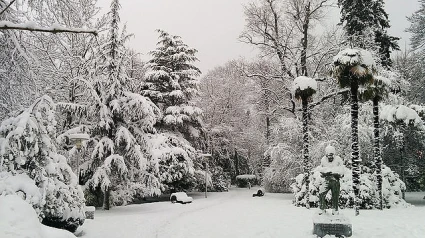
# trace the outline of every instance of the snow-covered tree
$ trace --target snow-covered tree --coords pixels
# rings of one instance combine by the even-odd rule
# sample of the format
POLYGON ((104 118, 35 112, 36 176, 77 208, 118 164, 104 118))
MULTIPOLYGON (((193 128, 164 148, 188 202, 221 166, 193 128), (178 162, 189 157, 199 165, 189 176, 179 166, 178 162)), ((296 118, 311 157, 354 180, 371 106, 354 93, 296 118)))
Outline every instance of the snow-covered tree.
POLYGON ((359 86, 363 85, 367 85, 373 82, 373 78, 376 68, 374 60, 370 52, 363 50, 351 49, 347 49, 340 52, 334 59, 334 68, 332 73, 342 88, 346 87, 350 88, 351 98, 351 126, 352 130, 351 134, 352 140, 352 145, 351 164, 354 192, 356 198, 355 205, 356 215, 358 215, 359 204, 360 180, 360 165, 361 159, 359 155, 358 138, 358 96, 359 86))
POLYGON ((21 194, 34 207, 43 223, 47 225, 66 229, 74 232, 83 223, 85 218, 84 211, 84 198, 82 190, 78 185, 77 178, 68 164, 65 157, 57 153, 55 138, 56 134, 55 104, 49 96, 43 96, 35 101, 30 107, 24 110, 18 115, 5 120, 0 125, 0 185, 0 194, 21 194))
MULTIPOLYGON (((132 87, 132 80, 128 77, 127 58, 124 43, 127 38, 125 32, 119 34, 119 12, 120 5, 118 0, 113 0, 111 4, 111 10, 109 14, 109 22, 110 26, 105 45, 100 46, 98 59, 94 63, 91 75, 93 80, 81 80, 90 92, 90 101, 86 102, 88 109, 87 124, 67 131, 58 139, 62 140, 72 133, 85 131, 92 137, 84 144, 84 148, 92 149, 91 154, 81 165, 83 181, 93 189, 99 188, 103 191, 104 197, 103 201, 105 209, 109 209, 110 200, 116 204, 124 204, 132 200, 134 195, 149 195, 158 193, 160 185, 158 178, 154 175, 158 167, 158 161, 149 160, 145 152, 146 148, 146 134, 155 132, 154 125, 161 114, 159 109, 147 98, 131 91, 132 87)), ((71 152, 76 150, 72 148, 71 152)))
POLYGON ((390 26, 388 16, 385 10, 383 0, 359 0, 355 1, 349 0, 338 0, 338 4, 341 8, 341 23, 342 23, 346 34, 352 46, 363 48, 370 50, 370 48, 377 48, 377 53, 379 53, 381 64, 385 67, 390 67, 392 63, 390 56, 391 51, 400 49, 396 41, 400 38, 390 36, 387 31, 390 26))
POLYGON ((141 94, 151 99, 163 112, 163 118, 157 123, 157 127, 162 130, 182 133, 189 141, 193 141, 200 136, 202 124, 201 117, 202 112, 200 108, 196 107, 193 102, 194 97, 198 95, 198 80, 196 79, 201 73, 199 69, 192 64, 198 60, 195 55, 198 50, 188 47, 181 39, 181 37, 171 35, 164 31, 158 29, 159 37, 158 48, 150 53, 153 58, 147 62, 146 66, 148 70, 145 76, 146 78, 141 87, 141 94))
POLYGON ((380 75, 375 76, 374 79, 373 84, 367 85, 360 93, 360 98, 363 100, 372 100, 373 120, 374 129, 373 134, 373 152, 374 160, 373 167, 375 171, 376 177, 377 187, 379 196, 380 204, 380 209, 382 209, 382 175, 381 171, 382 167, 382 157, 381 153, 382 149, 380 145, 381 136, 380 135, 380 131, 379 106, 379 102, 386 98, 390 92, 392 88, 392 81, 396 82, 395 81, 396 74, 388 70, 381 69, 380 75))
MULTIPOLYGON (((308 101, 313 95, 317 90, 317 83, 314 79, 303 76, 298 76, 300 77, 295 78, 293 88, 293 93, 296 99, 300 100, 301 98, 302 104, 302 111, 303 131, 302 129, 303 137, 303 164, 304 172, 306 180, 306 188, 308 191, 309 183, 310 165, 311 163, 309 157, 309 141, 308 120, 309 112, 308 101)), ((307 204, 307 208, 309 208, 309 199, 307 194, 306 198, 307 204)))
POLYGON ((418 49, 423 50, 423 48, 425 41, 425 1, 423 0, 419 0, 420 6, 420 8, 411 15, 408 19, 411 23, 410 27, 406 30, 412 34, 411 39, 411 44, 414 50, 418 49))
POLYGON ((200 82, 201 96, 197 102, 204 112, 204 120, 207 133, 207 151, 211 153, 214 160, 214 165, 222 167, 225 172, 234 179, 238 172, 249 173, 255 173, 261 169, 261 161, 265 149, 267 131, 272 132, 268 128, 265 122, 267 117, 272 118, 266 108, 263 92, 272 88, 264 86, 267 85, 258 80, 254 80, 241 74, 240 69, 241 61, 230 61, 224 65, 215 68, 206 74, 200 82), (249 164, 249 168, 245 166, 249 164))

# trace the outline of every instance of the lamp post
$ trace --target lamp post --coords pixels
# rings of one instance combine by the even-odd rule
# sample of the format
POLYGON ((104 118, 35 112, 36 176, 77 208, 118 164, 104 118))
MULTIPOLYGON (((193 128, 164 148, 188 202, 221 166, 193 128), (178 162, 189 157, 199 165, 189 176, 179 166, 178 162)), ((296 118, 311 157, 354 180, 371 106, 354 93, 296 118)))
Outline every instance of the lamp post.
MULTIPOLYGON (((87 134, 83 133, 74 133, 76 134, 71 134, 67 137, 72 141, 70 142, 74 143, 78 151, 79 153, 81 149, 82 142, 89 139, 91 137, 87 134)), ((79 161, 79 156, 77 156, 77 173, 78 185, 80 182, 80 178, 79 161)))
POLYGON ((207 198, 207 186, 208 180, 207 182, 208 178, 207 180, 208 170, 208 165, 207 160, 208 158, 212 158, 212 155, 210 154, 202 154, 203 160, 204 158, 205 166, 205 198, 207 198))

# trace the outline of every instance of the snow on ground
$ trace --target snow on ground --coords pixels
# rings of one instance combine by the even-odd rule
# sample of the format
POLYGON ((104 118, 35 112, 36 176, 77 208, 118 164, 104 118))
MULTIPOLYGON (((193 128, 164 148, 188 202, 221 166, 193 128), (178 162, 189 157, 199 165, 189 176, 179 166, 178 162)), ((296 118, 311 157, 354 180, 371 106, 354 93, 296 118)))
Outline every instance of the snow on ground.
MULTIPOLYGON (((115 207, 108 211, 96 210, 95 220, 87 220, 80 230, 82 238, 113 238, 117 237, 136 238, 163 238, 167 237, 178 238, 243 238, 250 237, 261 238, 286 237, 290 238, 313 237, 312 232, 313 227, 312 220, 318 209, 307 209, 293 206, 291 202, 293 194, 274 194, 268 193, 263 197, 251 197, 257 189, 240 189, 236 188, 224 193, 209 193, 208 198, 204 198, 202 193, 189 193, 194 199, 193 203, 184 205, 164 202, 136 205, 131 205, 124 207, 115 207)), ((353 238, 376 238, 385 237, 404 238, 424 237, 425 231, 425 206, 410 207, 380 211, 376 210, 360 210, 360 216, 355 217, 353 209, 341 210, 353 223, 353 238)), ((406 198, 416 200, 420 204, 425 193, 406 194, 406 198)))

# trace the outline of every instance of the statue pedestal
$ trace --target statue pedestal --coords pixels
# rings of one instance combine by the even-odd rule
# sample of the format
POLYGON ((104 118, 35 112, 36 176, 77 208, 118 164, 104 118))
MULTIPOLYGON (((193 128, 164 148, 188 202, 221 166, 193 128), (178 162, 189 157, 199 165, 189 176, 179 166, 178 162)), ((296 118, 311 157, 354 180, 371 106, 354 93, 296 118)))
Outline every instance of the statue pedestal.
POLYGON ((341 214, 337 215, 333 215, 325 213, 321 214, 323 215, 318 215, 318 214, 313 217, 313 221, 314 227, 313 233, 319 237, 323 237, 326 235, 334 235, 337 237, 352 237, 352 224, 348 218, 341 214))

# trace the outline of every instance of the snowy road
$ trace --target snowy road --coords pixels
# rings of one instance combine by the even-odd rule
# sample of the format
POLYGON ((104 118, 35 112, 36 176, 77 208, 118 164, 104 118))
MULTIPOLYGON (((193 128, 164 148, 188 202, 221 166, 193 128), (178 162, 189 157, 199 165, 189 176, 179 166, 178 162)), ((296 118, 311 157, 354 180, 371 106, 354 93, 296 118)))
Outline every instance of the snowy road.
MULTIPOLYGON (((292 238, 303 237, 312 237, 312 218, 317 209, 295 208, 291 203, 292 194, 268 194, 260 198, 253 198, 252 193, 256 190, 240 189, 234 189, 229 192, 219 193, 210 193, 206 200, 200 193, 194 195, 194 203, 183 205, 166 202, 116 207, 109 211, 96 211, 95 220, 87 220, 82 229, 84 233, 83 238, 114 238, 118 237, 133 238, 225 238, 251 237, 259 238, 288 237, 292 238)), ((425 227, 422 223, 425 219, 425 207, 413 207, 405 209, 395 209, 380 211, 361 211, 361 216, 355 217, 352 210, 342 211, 353 221, 353 237, 367 238, 378 237, 418 237, 425 238, 425 227)))

